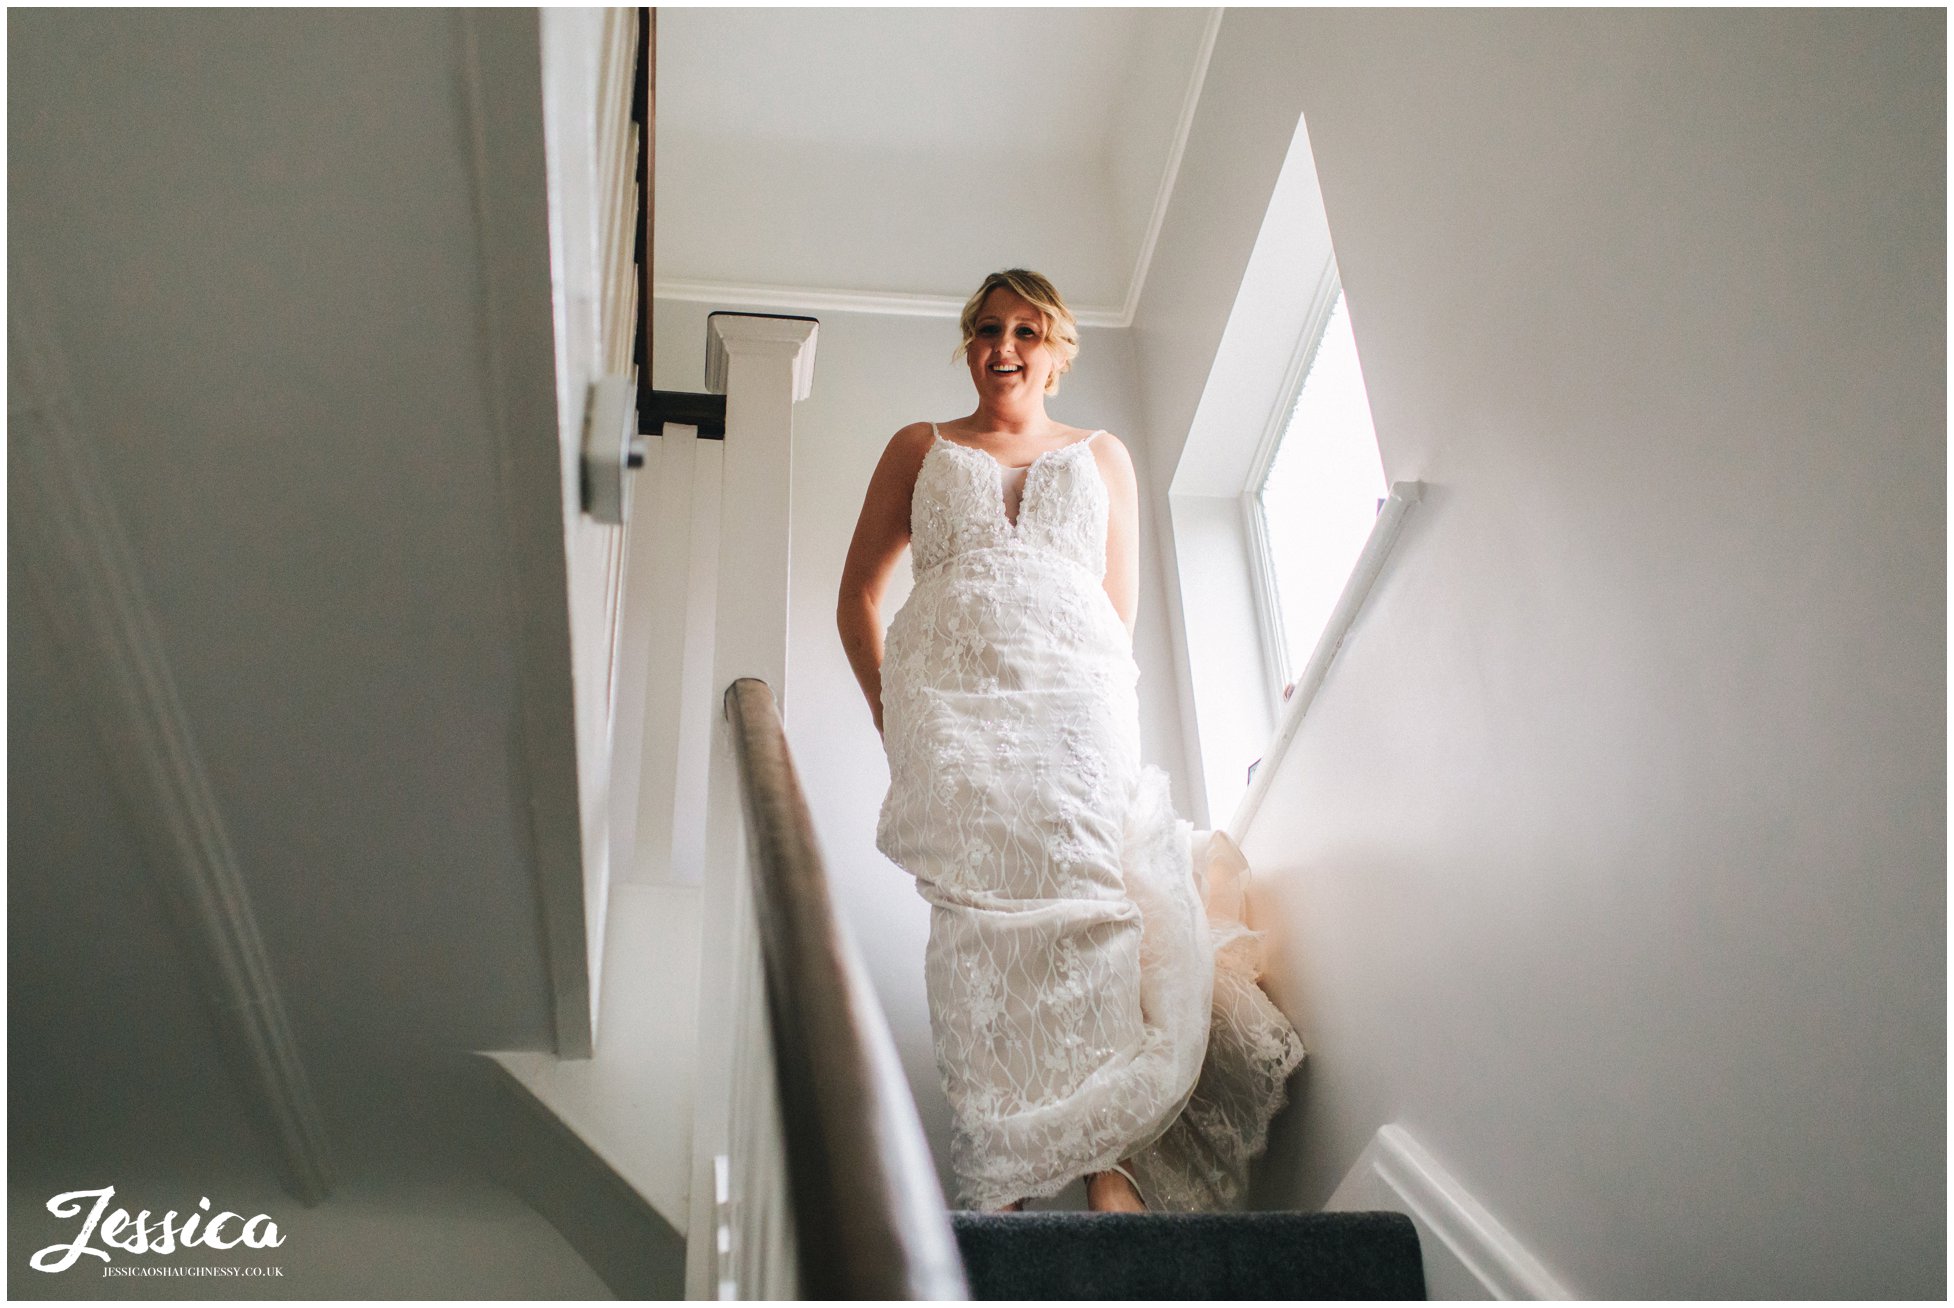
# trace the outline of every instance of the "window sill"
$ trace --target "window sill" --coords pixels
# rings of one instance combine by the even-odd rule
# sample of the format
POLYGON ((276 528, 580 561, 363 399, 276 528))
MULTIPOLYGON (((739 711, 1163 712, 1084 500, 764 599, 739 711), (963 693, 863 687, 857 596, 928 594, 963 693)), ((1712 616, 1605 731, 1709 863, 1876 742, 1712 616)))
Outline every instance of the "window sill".
POLYGON ((1305 717, 1347 635, 1357 619, 1396 542, 1409 508, 1423 499, 1424 483, 1416 481, 1394 481, 1350 576, 1288 701, 1283 705, 1274 736, 1259 761, 1226 830, 1239 841, 1249 832, 1286 752, 1299 733, 1305 717))

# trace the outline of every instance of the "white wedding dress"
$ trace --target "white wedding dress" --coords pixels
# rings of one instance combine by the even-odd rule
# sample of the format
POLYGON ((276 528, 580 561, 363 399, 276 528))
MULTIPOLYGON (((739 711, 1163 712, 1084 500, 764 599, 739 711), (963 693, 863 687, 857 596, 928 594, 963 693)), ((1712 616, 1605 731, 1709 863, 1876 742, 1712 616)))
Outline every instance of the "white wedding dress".
POLYGON ((1016 514, 1009 514, 1009 471, 984 452, 937 436, 920 468, 911 504, 913 591, 889 627, 881 682, 891 786, 878 822, 878 848, 910 873, 933 908, 925 975, 938 1068, 953 1112, 952 1164, 966 1205, 987 1209, 1056 1192, 1077 1176, 1125 1161, 1152 1210, 1216 1209, 1236 1202, 1303 1049, 1293 1029, 1257 987, 1257 938, 1241 926, 1241 856, 1224 834, 1195 833, 1172 812, 1166 775, 1140 763, 1136 678, 1128 633, 1104 589, 1108 497, 1087 439, 1042 455, 1026 472, 1016 514))

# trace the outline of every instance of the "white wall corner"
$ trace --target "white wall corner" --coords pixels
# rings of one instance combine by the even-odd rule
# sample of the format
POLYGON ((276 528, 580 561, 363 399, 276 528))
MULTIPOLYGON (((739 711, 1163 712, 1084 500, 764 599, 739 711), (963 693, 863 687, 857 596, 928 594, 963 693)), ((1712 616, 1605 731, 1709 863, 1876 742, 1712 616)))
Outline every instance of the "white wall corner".
POLYGON ((696 980, 698 969, 700 893, 696 887, 619 882, 612 886, 601 1001, 608 1016, 592 1057, 568 1060, 543 1051, 485 1052, 541 1109, 553 1115, 681 1234, 690 1226, 694 1063, 698 1037, 696 980))
MULTIPOLYGON (((1141 241, 1122 306, 1106 325, 1124 329, 1133 325, 1170 204, 1221 24, 1226 11, 1224 7, 1212 7, 1208 12, 1184 92, 1183 102, 1159 181, 1154 203, 1141 241)), ((1103 325, 1086 322, 1083 316, 1075 315, 1082 326, 1103 325)))
POLYGON ((513 11, 466 11, 458 18, 465 138, 483 298, 482 366, 489 383, 492 454, 507 603, 515 616, 521 780, 528 855, 541 908, 558 1055, 588 1058, 593 1047, 601 938, 597 911, 608 876, 608 835, 593 845, 584 826, 583 782, 602 758, 601 785, 608 786, 607 700, 593 693, 610 648, 603 604, 616 530, 583 520, 577 498, 586 382, 596 376, 583 316, 569 312, 583 289, 556 274, 580 263, 557 260, 572 229, 552 218, 551 200, 587 192, 551 168, 584 158, 588 146, 553 145, 548 134, 565 119, 544 94, 587 85, 569 47, 553 36, 560 22, 513 11), (554 429, 556 442, 537 442, 530 434, 554 429))
POLYGON ((1512 1234, 1400 1125, 1383 1125, 1325 1205, 1325 1211, 1390 1211, 1406 1214, 1417 1227, 1429 1300, 1488 1299, 1565 1300, 1577 1297, 1514 1238, 1512 1234))

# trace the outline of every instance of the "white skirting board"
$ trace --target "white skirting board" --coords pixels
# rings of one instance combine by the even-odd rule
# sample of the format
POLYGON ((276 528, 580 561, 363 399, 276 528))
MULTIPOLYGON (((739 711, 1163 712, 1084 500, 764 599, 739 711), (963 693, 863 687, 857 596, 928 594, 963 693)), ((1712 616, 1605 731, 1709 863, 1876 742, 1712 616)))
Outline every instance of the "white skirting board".
POLYGON ((1393 1211, 1409 1215, 1418 1230, 1429 1300, 1510 1299, 1563 1300, 1577 1297, 1535 1258, 1398 1124, 1382 1126, 1325 1206, 1326 1211, 1393 1211))

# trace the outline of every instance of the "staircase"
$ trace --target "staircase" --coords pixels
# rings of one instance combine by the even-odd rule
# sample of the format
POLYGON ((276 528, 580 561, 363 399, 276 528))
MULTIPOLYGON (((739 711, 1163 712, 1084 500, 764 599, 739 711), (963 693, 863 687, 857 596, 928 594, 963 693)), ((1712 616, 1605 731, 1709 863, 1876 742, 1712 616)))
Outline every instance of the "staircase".
POLYGON ((1193 1214, 1007 1213, 957 1212, 951 1220, 974 1298, 982 1300, 1067 1299, 1209 1300, 1214 1299, 1424 1299, 1425 1287, 1418 1237, 1409 1217, 1386 1212, 1193 1214))
MULTIPOLYGON (((602 1036, 580 1057, 501 1052, 482 1070, 496 1084, 503 1181, 545 1215, 621 1298, 1423 1298, 1418 1234, 1397 1214, 949 1214, 885 1020, 836 917, 774 696, 786 685, 793 408, 811 390, 815 320, 725 311, 708 318, 706 396, 649 391, 648 268, 641 295, 606 300, 604 348, 579 377, 629 374, 628 319, 638 318, 638 421, 653 475, 636 512, 626 494, 605 497, 612 533, 575 517, 571 582, 594 633, 571 648, 590 657, 573 682, 598 694, 578 721, 586 857, 595 859, 583 882, 596 1004, 586 1020, 602 1036), (722 692, 726 731, 703 713, 722 692), (651 665, 676 670, 653 686, 644 674, 651 665)), ((545 52, 602 52, 594 99, 611 127, 586 163, 597 173, 638 157, 637 192, 618 173, 604 195, 644 195, 638 253, 648 263, 650 160, 622 113, 626 63, 620 32, 640 33, 635 121, 650 131, 655 10, 637 27, 612 12, 544 23, 545 52)), ((558 154, 583 161, 590 78, 563 77, 566 101, 552 121, 576 125, 558 154)), ((619 265, 603 287, 625 284, 627 240, 609 234, 592 242, 619 265)), ((584 482, 611 486, 633 462, 610 457, 598 479, 586 448, 584 482)))

